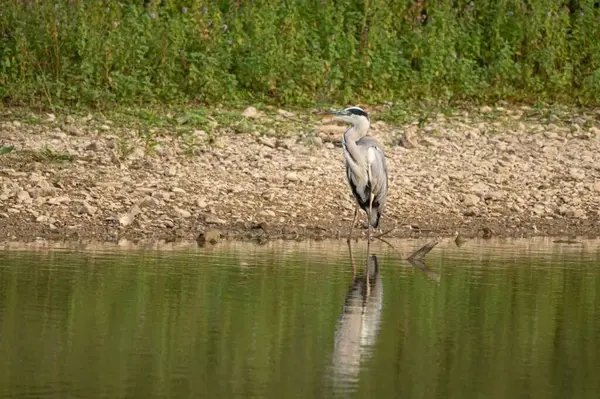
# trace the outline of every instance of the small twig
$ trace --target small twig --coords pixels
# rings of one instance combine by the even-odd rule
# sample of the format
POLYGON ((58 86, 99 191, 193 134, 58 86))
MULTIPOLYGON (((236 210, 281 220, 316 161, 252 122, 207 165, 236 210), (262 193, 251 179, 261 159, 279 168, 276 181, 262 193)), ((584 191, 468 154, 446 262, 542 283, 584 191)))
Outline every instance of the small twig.
MULTIPOLYGON (((425 255, 426 255, 442 240, 438 237, 417 250, 409 257, 405 259, 408 262, 413 266, 418 268, 428 276, 432 280, 439 282, 440 280, 440 275, 426 267, 424 260, 425 255)), ((391 244, 386 240, 380 237, 384 234, 383 233, 379 235, 374 237, 383 242, 389 246, 401 256, 403 255, 391 244)))
POLYGON ((407 260, 414 260, 416 259, 421 260, 442 240, 438 237, 433 240, 422 247, 413 253, 407 260))

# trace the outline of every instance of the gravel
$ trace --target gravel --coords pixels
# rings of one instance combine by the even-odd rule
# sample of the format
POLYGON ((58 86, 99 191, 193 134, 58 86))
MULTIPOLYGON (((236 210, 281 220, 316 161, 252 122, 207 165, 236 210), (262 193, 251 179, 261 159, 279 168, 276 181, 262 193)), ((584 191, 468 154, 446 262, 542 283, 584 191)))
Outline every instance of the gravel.
MULTIPOLYGON (((256 229, 257 225, 269 226, 267 238, 295 239, 345 237, 355 208, 345 178, 341 140, 344 127, 320 122, 288 124, 286 130, 273 128, 276 121, 307 117, 284 110, 268 113, 250 107, 239 114, 264 130, 238 133, 229 126, 214 125, 211 135, 197 128, 184 137, 169 128, 154 128, 151 144, 138 130, 95 118, 65 115, 45 116, 36 124, 13 120, 6 114, 0 121, 0 143, 13 145, 16 151, 0 156, 0 239, 26 241, 42 238, 53 240, 173 240, 196 239, 200 235, 230 239, 265 239, 265 229, 256 229)), ((500 108, 485 106, 477 110, 431 117, 425 122, 416 120, 399 126, 378 121, 372 124, 371 134, 383 144, 388 163, 390 188, 387 208, 382 220, 383 231, 396 226, 390 236, 438 235, 451 236, 458 232, 465 237, 480 236, 482 231, 493 231, 495 236, 514 237, 537 235, 576 235, 597 236, 600 231, 600 132, 597 113, 549 118, 526 107, 500 108)))

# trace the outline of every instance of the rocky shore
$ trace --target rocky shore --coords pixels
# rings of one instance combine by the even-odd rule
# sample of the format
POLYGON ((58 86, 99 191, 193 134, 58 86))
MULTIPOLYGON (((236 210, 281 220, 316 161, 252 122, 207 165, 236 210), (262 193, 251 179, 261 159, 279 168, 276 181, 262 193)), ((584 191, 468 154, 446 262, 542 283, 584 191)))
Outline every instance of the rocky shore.
MULTIPOLYGON (((346 238, 354 206, 344 175, 341 137, 344 127, 327 123, 304 114, 275 109, 258 110, 251 108, 229 113, 228 122, 209 117, 199 125, 180 119, 178 124, 155 127, 118 123, 100 115, 77 116, 42 113, 25 118, 9 109, 2 112, 0 123, 0 147, 14 147, 14 151, 0 155, 0 234, 3 241, 61 240, 134 241, 171 241, 196 239, 199 235, 206 240, 245 240, 346 238)), ((390 176, 388 205, 382 220, 383 231, 395 227, 389 237, 432 236, 452 236, 458 233, 465 237, 576 236, 597 237, 600 233, 600 111, 555 113, 526 107, 500 108, 484 107, 445 114, 437 113, 396 124, 379 121, 377 110, 372 110, 371 134, 384 145, 390 176)))

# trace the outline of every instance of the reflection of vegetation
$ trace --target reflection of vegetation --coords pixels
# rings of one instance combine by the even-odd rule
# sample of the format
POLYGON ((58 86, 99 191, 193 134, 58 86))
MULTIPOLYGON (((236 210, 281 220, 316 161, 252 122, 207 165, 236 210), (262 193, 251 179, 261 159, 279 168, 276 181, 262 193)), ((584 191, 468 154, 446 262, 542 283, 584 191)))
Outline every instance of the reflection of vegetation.
MULTIPOLYGON (((269 254, 242 260, 222 254, 218 265, 209 264, 214 258, 168 253, 129 253, 117 257, 59 252, 13 256, 0 253, 0 393, 15 395, 51 388, 62 389, 62 395, 123 397, 135 390, 138 397, 167 396, 177 397, 198 396, 332 397, 325 375, 333 352, 334 333, 351 274, 347 259, 327 265, 298 255, 269 254)), ((371 357, 362 367, 358 395, 372 397, 559 397, 596 398, 600 383, 592 377, 600 366, 599 272, 595 261, 580 261, 571 268, 564 267, 568 255, 559 252, 552 261, 520 258, 501 264, 482 256, 471 264, 431 255, 429 265, 444 274, 439 286, 411 268, 395 266, 393 259, 380 256, 385 292, 381 329, 371 357)))

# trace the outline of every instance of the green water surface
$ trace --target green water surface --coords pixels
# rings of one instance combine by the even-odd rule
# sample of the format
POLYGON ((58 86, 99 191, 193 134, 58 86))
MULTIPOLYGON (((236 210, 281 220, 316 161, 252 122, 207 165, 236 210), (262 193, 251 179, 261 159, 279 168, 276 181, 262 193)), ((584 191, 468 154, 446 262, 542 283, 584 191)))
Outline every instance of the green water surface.
MULTIPOLYGON (((491 245, 485 241, 470 242, 458 249, 452 242, 443 242, 426 257, 430 275, 402 260, 403 256, 377 243, 367 266, 365 248, 359 244, 353 249, 357 268, 354 279, 347 248, 339 243, 223 246, 174 250, 60 249, 34 248, 0 250, 0 398, 156 398, 160 397, 253 398, 600 398, 600 246, 595 243, 567 245, 545 241, 540 246, 518 241, 491 245)), ((417 249, 424 242, 404 243, 417 249)))

